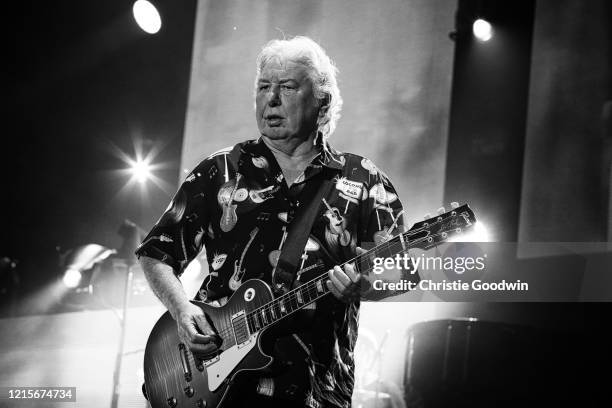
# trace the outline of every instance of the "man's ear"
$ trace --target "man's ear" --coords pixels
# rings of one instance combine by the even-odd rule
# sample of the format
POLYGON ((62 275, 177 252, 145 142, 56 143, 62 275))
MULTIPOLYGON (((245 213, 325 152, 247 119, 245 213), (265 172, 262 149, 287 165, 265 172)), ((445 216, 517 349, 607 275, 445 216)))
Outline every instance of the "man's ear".
POLYGON ((331 100, 331 95, 327 94, 323 99, 321 99, 318 116, 321 117, 325 116, 329 108, 331 100))

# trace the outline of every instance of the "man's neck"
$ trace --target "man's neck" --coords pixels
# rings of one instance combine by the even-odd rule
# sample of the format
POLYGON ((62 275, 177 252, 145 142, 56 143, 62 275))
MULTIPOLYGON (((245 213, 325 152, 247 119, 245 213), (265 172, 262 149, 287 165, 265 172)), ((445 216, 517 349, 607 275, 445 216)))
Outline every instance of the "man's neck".
POLYGON ((281 167, 286 167, 288 166, 293 168, 300 167, 305 167, 320 151, 320 147, 314 143, 314 135, 305 140, 288 139, 276 140, 272 140, 262 135, 262 140, 275 156, 281 167), (305 161, 306 165, 301 166, 305 161))
POLYGON ((313 134, 304 139, 298 138, 276 139, 271 139, 262 135, 263 141, 274 154, 280 154, 288 158, 297 158, 310 155, 313 152, 319 150, 315 143, 316 134, 313 134))
POLYGON ((271 140, 262 135, 262 140, 274 155, 285 177, 285 180, 288 186, 291 186, 294 182, 310 163, 314 157, 318 155, 320 151, 320 146, 314 143, 314 138, 309 138, 303 141, 289 142, 282 140, 271 140))

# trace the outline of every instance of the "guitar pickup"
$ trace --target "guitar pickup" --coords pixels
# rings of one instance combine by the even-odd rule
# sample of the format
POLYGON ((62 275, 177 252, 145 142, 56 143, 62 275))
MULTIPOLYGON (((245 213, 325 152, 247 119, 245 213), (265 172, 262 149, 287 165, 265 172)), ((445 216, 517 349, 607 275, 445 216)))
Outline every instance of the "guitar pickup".
POLYGON ((231 322, 235 340, 235 344, 238 345, 244 343, 249 340, 250 335, 247 322, 245 311, 241 309, 241 311, 231 316, 231 322))

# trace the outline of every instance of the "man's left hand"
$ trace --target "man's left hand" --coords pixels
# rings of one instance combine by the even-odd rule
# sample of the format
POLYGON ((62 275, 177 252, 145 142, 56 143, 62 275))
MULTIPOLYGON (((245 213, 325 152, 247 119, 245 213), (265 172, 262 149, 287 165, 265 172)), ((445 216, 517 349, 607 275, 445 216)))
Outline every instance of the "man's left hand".
MULTIPOLYGON (((326 281, 327 286, 334 296, 340 300, 346 303, 354 302, 360 299, 361 295, 361 283, 362 275, 355 271, 354 265, 351 263, 344 264, 344 271, 340 266, 336 266, 328 272, 329 280, 326 281)), ((357 247, 357 254, 359 255, 367 251, 357 247)))

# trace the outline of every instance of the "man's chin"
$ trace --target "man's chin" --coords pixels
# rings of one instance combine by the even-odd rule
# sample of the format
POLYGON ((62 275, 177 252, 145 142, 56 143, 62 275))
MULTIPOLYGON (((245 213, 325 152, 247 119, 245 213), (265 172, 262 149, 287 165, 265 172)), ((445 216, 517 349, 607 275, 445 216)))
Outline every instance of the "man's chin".
POLYGON ((267 128, 267 129, 262 130, 261 135, 269 139, 274 140, 279 140, 286 139, 289 137, 289 133, 283 130, 284 129, 267 128))

